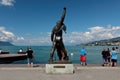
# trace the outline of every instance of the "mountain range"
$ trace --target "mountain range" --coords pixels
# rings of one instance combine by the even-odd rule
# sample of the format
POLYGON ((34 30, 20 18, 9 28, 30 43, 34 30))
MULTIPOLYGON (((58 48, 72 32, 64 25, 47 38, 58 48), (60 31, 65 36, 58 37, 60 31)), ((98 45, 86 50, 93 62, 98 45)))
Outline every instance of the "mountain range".
POLYGON ((115 37, 117 38, 108 39, 96 41, 91 42, 83 44, 80 45, 91 46, 119 46, 120 44, 120 37, 115 37))
POLYGON ((8 42, 0 41, 0 46, 14 46, 12 43, 8 42))

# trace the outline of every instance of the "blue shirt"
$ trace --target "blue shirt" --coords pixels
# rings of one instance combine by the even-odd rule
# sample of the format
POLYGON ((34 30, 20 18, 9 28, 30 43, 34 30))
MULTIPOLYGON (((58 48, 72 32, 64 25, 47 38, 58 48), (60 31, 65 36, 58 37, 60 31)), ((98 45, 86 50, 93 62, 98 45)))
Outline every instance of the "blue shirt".
POLYGON ((112 59, 117 59, 117 52, 115 51, 111 51, 112 59))
POLYGON ((85 55, 86 54, 86 50, 85 49, 81 49, 80 51, 80 55, 85 55))

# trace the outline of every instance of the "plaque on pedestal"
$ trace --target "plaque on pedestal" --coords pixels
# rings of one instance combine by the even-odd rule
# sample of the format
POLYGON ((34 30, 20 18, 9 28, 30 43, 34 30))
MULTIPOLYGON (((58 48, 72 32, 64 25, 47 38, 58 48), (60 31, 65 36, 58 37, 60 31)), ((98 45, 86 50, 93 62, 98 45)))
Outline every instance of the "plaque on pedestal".
POLYGON ((46 64, 46 71, 45 69, 46 73, 49 73, 54 74, 55 73, 61 74, 65 73, 63 74, 68 73, 74 73, 74 68, 73 64, 46 64))

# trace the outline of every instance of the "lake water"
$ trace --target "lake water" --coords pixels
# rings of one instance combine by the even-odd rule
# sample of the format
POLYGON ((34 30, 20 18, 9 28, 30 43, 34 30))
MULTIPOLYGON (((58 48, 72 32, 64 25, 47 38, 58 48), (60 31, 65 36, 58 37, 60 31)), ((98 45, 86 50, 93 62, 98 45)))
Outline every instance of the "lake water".
MULTIPOLYGON (((102 62, 102 57, 101 53, 103 48, 110 48, 110 49, 114 46, 86 46, 84 47, 87 51, 87 63, 90 64, 102 64, 103 60, 102 62)), ((48 62, 50 56, 50 52, 52 47, 50 46, 31 46, 31 47, 34 52, 34 63, 39 64, 43 64, 48 62)), ((80 52, 79 54, 80 48, 81 50, 83 46, 65 46, 68 53, 69 58, 72 62, 73 64, 80 63, 79 58, 79 56, 80 52), (70 54, 72 53, 73 55, 70 54)), ((17 53, 21 47, 22 48, 24 52, 25 51, 27 50, 27 46, 0 46, 0 47, 2 50, 3 51, 9 51, 11 55, 12 54, 17 54, 17 53)), ((26 64, 27 62, 27 60, 19 60, 21 61, 16 61, 12 63, 14 64, 26 64)), ((54 58, 54 59, 58 59, 58 57, 55 51, 54 58)), ((118 54, 118 63, 120 63, 120 54, 118 54)), ((120 48, 118 45, 119 49, 120 49, 120 48)))

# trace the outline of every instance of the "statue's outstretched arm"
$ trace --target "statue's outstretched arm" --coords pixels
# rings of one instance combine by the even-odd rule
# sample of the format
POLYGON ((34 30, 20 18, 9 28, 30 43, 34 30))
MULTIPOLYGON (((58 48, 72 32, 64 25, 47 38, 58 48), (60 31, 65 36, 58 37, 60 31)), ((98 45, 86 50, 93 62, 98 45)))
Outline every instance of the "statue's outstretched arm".
POLYGON ((63 23, 65 18, 66 12, 66 8, 64 6, 63 10, 64 8, 61 18, 60 23, 63 23))

